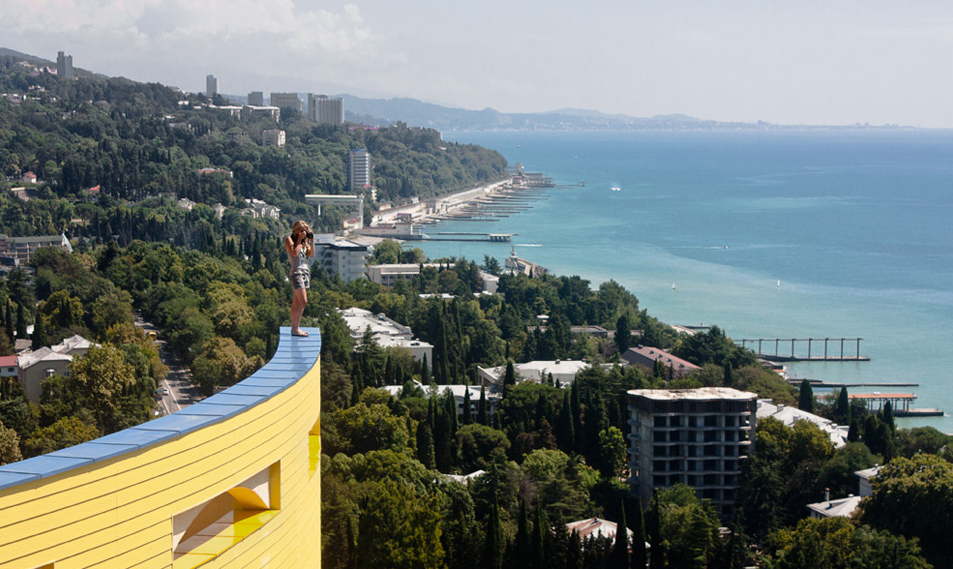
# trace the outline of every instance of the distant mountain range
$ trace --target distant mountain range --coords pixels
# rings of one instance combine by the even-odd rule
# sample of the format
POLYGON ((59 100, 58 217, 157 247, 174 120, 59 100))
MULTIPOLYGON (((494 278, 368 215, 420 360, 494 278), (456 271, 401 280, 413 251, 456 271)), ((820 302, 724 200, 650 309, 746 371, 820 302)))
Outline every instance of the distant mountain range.
MULTIPOLYGON (((779 125, 763 122, 725 122, 696 118, 681 114, 658 115, 647 118, 639 118, 621 114, 608 114, 593 110, 570 108, 534 113, 506 113, 490 108, 475 110, 449 107, 410 98, 373 99, 344 94, 336 96, 345 98, 346 120, 371 125, 389 125, 401 120, 411 126, 428 127, 443 131, 462 130, 601 130, 609 131, 626 130, 758 130, 820 128, 832 129, 881 128, 899 128, 895 126, 827 126, 779 125)), ((9 56, 39 64, 55 66, 55 62, 1 47, 0 56, 9 56)), ((245 96, 224 95, 237 102, 245 102, 245 96)), ((90 73, 77 69, 79 75, 90 73)))
POLYGON ((699 119, 680 114, 660 115, 649 118, 639 118, 618 114, 606 114, 598 111, 579 109, 565 109, 536 113, 504 113, 491 108, 480 110, 471 110, 447 107, 410 98, 368 99, 341 94, 344 99, 347 118, 352 121, 379 124, 389 124, 396 121, 402 121, 414 126, 423 126, 443 130, 678 130, 767 128, 771 126, 766 123, 750 123, 722 122, 699 119))
POLYGON ((412 126, 423 126, 443 131, 460 130, 604 130, 608 131, 629 130, 783 130, 806 129, 868 129, 901 128, 894 125, 880 126, 865 125, 833 126, 778 125, 762 121, 752 122, 726 122, 696 118, 681 114, 658 115, 647 118, 639 118, 621 114, 608 114, 593 110, 568 108, 538 113, 504 113, 491 108, 480 110, 471 110, 447 107, 410 98, 369 99, 346 95, 336 95, 345 98, 346 120, 368 124, 389 124, 401 120, 412 126))

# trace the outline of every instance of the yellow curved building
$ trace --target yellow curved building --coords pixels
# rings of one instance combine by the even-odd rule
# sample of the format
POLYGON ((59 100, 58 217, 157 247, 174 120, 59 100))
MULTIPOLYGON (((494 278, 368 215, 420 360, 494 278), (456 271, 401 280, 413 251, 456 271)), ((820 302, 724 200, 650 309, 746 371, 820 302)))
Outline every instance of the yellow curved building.
POLYGON ((319 454, 320 366, 320 331, 311 328, 308 338, 292 337, 288 327, 281 329, 279 348, 269 363, 243 382, 174 414, 70 448, 0 467, 0 569, 147 568, 319 568, 321 551, 319 454))

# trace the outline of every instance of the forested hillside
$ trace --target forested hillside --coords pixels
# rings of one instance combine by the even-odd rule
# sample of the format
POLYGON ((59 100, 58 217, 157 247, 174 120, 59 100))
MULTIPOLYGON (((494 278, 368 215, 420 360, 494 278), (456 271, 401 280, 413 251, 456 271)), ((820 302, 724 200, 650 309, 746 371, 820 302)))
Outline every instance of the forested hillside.
POLYGON ((270 118, 242 119, 208 106, 204 95, 188 94, 161 85, 95 77, 70 82, 19 64, 8 56, 0 62, 0 144, 0 169, 14 187, 23 173, 30 171, 38 177, 36 188, 44 200, 28 206, 13 203, 5 193, 2 232, 19 235, 67 231, 70 237, 123 235, 123 226, 136 226, 140 238, 152 240, 180 239, 182 219, 174 220, 161 198, 187 198, 200 204, 244 207, 243 198, 256 198, 279 207, 286 218, 314 218, 314 208, 304 203, 305 193, 345 193, 347 152, 365 147, 373 156, 373 182, 378 188, 378 200, 394 202, 449 192, 502 177, 507 163, 498 153, 477 146, 442 142, 438 131, 400 127, 369 129, 355 125, 338 127, 314 123, 294 111, 286 111, 278 124, 270 118), (287 132, 287 144, 282 148, 261 146, 261 130, 279 127, 287 132), (226 172, 201 173, 202 168, 220 169, 226 172), (100 191, 94 196, 86 190, 98 185, 100 191))

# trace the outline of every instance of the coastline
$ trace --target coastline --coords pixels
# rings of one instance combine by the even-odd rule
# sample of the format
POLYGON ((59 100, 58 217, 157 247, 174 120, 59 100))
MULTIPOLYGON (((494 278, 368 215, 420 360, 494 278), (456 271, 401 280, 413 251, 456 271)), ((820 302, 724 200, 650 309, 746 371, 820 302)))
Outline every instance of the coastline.
POLYGON ((454 212, 466 206, 474 204, 478 199, 498 195, 505 186, 512 183, 512 177, 465 190, 440 195, 433 199, 389 208, 385 210, 379 210, 372 220, 372 227, 397 223, 397 214, 411 214, 411 222, 416 223, 436 221, 441 214, 454 212), (428 211, 428 205, 431 201, 434 205, 432 211, 428 211))

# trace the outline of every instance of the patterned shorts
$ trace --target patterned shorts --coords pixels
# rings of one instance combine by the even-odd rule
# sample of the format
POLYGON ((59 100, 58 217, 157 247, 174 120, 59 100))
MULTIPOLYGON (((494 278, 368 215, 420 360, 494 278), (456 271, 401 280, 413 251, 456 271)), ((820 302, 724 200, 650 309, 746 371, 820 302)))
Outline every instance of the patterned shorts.
POLYGON ((310 274, 306 273, 296 273, 289 276, 294 289, 310 289, 310 274))

